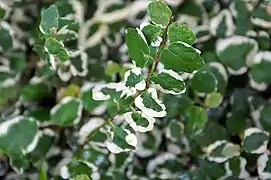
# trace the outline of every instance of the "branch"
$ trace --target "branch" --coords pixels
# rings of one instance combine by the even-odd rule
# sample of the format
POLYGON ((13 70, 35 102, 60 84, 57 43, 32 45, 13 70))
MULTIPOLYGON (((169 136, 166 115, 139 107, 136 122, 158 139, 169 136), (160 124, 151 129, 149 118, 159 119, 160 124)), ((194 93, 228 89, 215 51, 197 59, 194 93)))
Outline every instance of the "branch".
POLYGON ((152 67, 148 73, 146 80, 146 89, 148 89, 150 85, 150 78, 153 73, 156 69, 158 64, 161 52, 163 49, 165 45, 166 47, 167 38, 167 34, 169 25, 173 22, 173 17, 172 15, 170 23, 167 26, 164 31, 163 36, 163 40, 160 45, 158 49, 157 55, 155 56, 154 61, 152 67))
POLYGON ((143 90, 138 92, 134 98, 133 98, 132 102, 125 106, 120 109, 116 112, 106 121, 92 132, 88 137, 79 147, 76 151, 76 152, 81 149, 92 140, 93 137, 98 133, 100 129, 104 127, 108 124, 111 124, 115 116, 119 114, 121 112, 128 107, 131 107, 135 100, 140 94, 148 89, 150 84, 150 78, 154 71, 155 71, 158 64, 160 55, 163 48, 166 44, 167 40, 167 34, 169 25, 173 22, 173 17, 171 17, 171 21, 170 22, 165 29, 163 35, 163 40, 160 45, 158 49, 157 55, 155 56, 154 61, 150 70, 145 80, 146 82, 146 88, 143 90))

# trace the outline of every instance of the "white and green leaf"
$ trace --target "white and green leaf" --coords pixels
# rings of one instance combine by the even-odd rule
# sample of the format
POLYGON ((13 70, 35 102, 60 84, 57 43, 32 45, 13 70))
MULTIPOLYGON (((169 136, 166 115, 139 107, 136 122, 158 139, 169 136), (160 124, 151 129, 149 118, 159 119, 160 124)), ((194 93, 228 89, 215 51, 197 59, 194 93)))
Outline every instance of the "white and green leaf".
POLYGON ((124 76, 124 82, 126 87, 131 88, 135 88, 137 90, 144 90, 146 86, 146 83, 143 76, 140 68, 134 68, 132 69, 127 71, 124 76))
POLYGON ((145 67, 150 57, 150 50, 148 46, 147 42, 141 30, 137 28, 136 29, 132 28, 128 28, 127 30, 126 28, 126 37, 125 35, 126 42, 128 49, 129 54, 131 58, 136 66, 141 68, 145 67))
POLYGON ((165 106, 158 98, 156 90, 153 88, 149 88, 148 90, 140 94, 135 100, 135 106, 141 110, 142 112, 148 116, 153 117, 162 117, 166 116, 166 108, 165 106))
POLYGON ((151 131, 153 128, 155 122, 155 118, 148 116, 143 113, 139 111, 134 111, 136 112, 128 112, 123 115, 126 122, 132 127, 134 131, 143 132, 151 131))
POLYGON ((108 130, 108 131, 110 134, 110 140, 106 142, 106 145, 109 151, 116 154, 123 152, 128 151, 134 150, 137 144, 137 137, 127 129, 125 129, 121 127, 113 127, 113 128, 108 130))
POLYGON ((161 42, 161 41, 159 40, 163 39, 161 38, 163 34, 163 32, 162 28, 159 27, 145 22, 144 22, 140 25, 140 29, 143 33, 148 43, 148 45, 150 45, 154 47, 156 47, 160 45, 161 42), (160 43, 156 43, 156 41, 159 41, 160 42, 160 43))
POLYGON ((265 152, 266 151, 269 138, 269 133, 260 129, 256 128, 249 128, 245 130, 244 135, 243 145, 246 152, 254 154, 260 154, 265 152))
POLYGON ((271 52, 269 51, 261 51, 259 52, 258 52, 254 58, 254 59, 251 71, 251 75, 254 81, 258 83, 271 83, 271 77, 269 71, 270 73, 271 63, 271 52))
POLYGON ((37 135, 38 133, 38 123, 33 118, 29 118, 20 116, 17 116, 17 117, 7 120, 1 123, 0 124, 0 151, 9 154, 16 154, 18 155, 28 153, 32 151, 35 147, 38 139, 37 135))
POLYGON ((233 36, 226 39, 222 39, 217 41, 216 47, 216 51, 221 62, 226 65, 230 73, 236 75, 240 75, 246 72, 248 67, 246 66, 251 66, 253 59, 256 54, 258 50, 258 46, 257 42, 253 39, 243 36, 233 36))
POLYGON ((189 117, 188 121, 186 125, 186 133, 189 135, 193 136, 197 135, 202 132, 204 128, 206 123, 207 123, 208 119, 207 113, 205 109, 199 106, 191 106, 189 109, 189 117))
POLYGON ((45 43, 44 48, 46 52, 57 57, 60 61, 64 62, 68 60, 69 58, 69 53, 65 48, 63 43, 59 41, 52 37, 51 37, 47 39, 45 43))
POLYGON ((172 94, 176 95, 185 93, 186 89, 186 87, 185 83, 180 75, 172 70, 161 69, 158 74, 155 74, 150 77, 151 82, 155 85, 157 89, 164 93, 172 94))
POLYGON ((235 27, 231 13, 227 10, 222 10, 219 14, 211 19, 210 24, 210 30, 212 34, 212 35, 220 37, 227 37, 231 36, 234 32, 235 31, 235 27))
POLYGON ((184 125, 183 123, 178 121, 179 120, 171 120, 166 129, 166 137, 171 140, 171 141, 176 142, 180 141, 181 137, 184 133, 184 125))
POLYGON ((58 28, 58 24, 59 14, 58 9, 56 5, 51 5, 51 6, 43 11, 41 16, 41 21, 39 27, 40 31, 45 35, 52 35, 54 29, 57 30, 58 28))
POLYGON ((208 160, 218 163, 220 163, 224 162, 233 157, 241 155, 240 154, 240 146, 238 145, 236 145, 226 141, 227 140, 218 140, 208 146, 209 147, 204 148, 205 151, 207 155, 208 160))
POLYGON ((200 93, 211 93, 216 91, 217 89, 217 83, 218 83, 215 77, 212 73, 210 73, 207 71, 200 71, 196 73, 195 73, 190 81, 192 88, 195 92, 200 93))
POLYGON ((78 99, 69 96, 64 98, 57 104, 57 105, 52 108, 50 112, 51 116, 52 123, 57 124, 63 126, 70 126, 76 124, 80 121, 82 115, 82 111, 83 107, 81 101, 78 99))
POLYGON ((162 1, 158 0, 159 1, 154 1, 150 3, 149 3, 147 11, 151 21, 156 25, 160 27, 164 28, 170 23, 171 19, 172 13, 170 9, 167 5, 167 4, 162 1))
POLYGON ((127 88, 124 83, 120 82, 121 83, 116 83, 100 84, 96 85, 92 90, 92 96, 94 100, 99 101, 109 100, 110 98, 115 100, 126 95, 127 97, 135 94, 137 89, 127 88))
POLYGON ((194 48, 190 45, 186 43, 178 41, 178 42, 171 43, 168 47, 164 48, 161 53, 160 60, 166 69, 171 69, 177 72, 184 72, 191 73, 198 70, 202 69, 204 65, 204 61, 200 55, 200 51, 194 48))

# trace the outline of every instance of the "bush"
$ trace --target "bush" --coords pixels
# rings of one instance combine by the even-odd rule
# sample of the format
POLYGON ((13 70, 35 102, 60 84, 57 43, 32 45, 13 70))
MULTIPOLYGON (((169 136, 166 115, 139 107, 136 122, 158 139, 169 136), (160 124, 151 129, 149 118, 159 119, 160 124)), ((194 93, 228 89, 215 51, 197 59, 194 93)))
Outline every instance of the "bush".
POLYGON ((269 70, 271 66, 270 36, 271 32, 271 5, 268 1, 256 0, 193 0, 188 1, 178 0, 134 1, 130 0, 118 1, 56 0, 17 0, 11 1, 5 0, 0 2, 0 108, 1 112, 0 127, 0 177, 6 179, 73 179, 77 180, 100 179, 184 179, 271 179, 271 169, 269 134, 271 123, 271 105, 269 101, 271 77, 269 70))

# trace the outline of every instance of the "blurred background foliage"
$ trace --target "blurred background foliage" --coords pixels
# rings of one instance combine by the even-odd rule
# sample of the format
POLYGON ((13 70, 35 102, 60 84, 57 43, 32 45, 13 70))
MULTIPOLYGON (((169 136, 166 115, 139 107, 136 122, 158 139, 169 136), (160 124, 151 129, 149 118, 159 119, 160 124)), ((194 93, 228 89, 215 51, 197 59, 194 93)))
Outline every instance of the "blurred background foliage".
MULTIPOLYGON (((33 121, 24 121, 12 129, 6 137, 1 136, 5 129, 0 123, 0 179, 63 179, 86 173, 91 179, 201 179, 271 179, 271 168, 269 134, 271 127, 271 105, 270 101, 271 65, 271 2, 262 0, 165 0, 172 10, 176 23, 189 25, 197 37, 194 46, 200 50, 206 64, 200 74, 181 74, 187 85, 186 94, 178 96, 166 95, 161 96, 167 108, 167 117, 157 120, 153 130, 146 133, 137 133, 139 143, 136 151, 111 154, 105 147, 104 143, 107 139, 106 129, 101 128, 87 143, 83 143, 92 131, 90 127, 95 126, 111 115, 116 110, 116 104, 112 102, 101 103, 93 100, 91 89, 100 82, 118 82, 123 80, 125 71, 132 67, 125 42, 125 29, 129 27, 139 27, 142 22, 149 22, 146 12, 149 0, 0 0, 0 122, 31 117, 33 121), (37 49, 45 42, 39 28, 42 11, 53 3, 57 6, 60 16, 57 39, 63 42, 66 48, 71 52, 81 49, 82 53, 72 57, 66 63, 58 63, 55 70, 51 69, 37 53, 37 49), (31 132, 39 136, 37 145, 28 151, 27 147, 31 141, 31 132), (62 122, 74 117, 80 120, 79 124, 63 126, 62 122), (72 102, 64 106, 61 102, 67 97, 73 98, 72 102), (206 127, 201 127, 199 122, 208 120, 206 127), (52 115, 53 108, 58 110, 58 115, 52 115), (4 153, 6 149, 10 150, 9 157, 4 153), (25 142, 20 140, 22 131, 25 142)), ((114 121, 120 124, 124 119, 119 115, 114 121)))

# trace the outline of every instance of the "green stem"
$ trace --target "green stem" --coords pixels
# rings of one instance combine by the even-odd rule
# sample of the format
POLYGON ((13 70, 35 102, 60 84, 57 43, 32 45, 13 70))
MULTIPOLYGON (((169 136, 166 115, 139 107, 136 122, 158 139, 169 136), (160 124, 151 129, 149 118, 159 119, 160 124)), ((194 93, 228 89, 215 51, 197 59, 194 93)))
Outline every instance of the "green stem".
POLYGON ((168 38, 167 39, 168 28, 171 23, 172 23, 173 17, 171 17, 171 21, 170 22, 165 29, 163 35, 163 40, 160 45, 158 49, 158 51, 155 57, 154 56, 154 60, 151 68, 147 76, 146 81, 146 86, 145 90, 147 90, 149 88, 150 84, 150 78, 151 76, 155 71, 159 62, 159 60, 161 52, 166 45, 167 40, 168 38))

